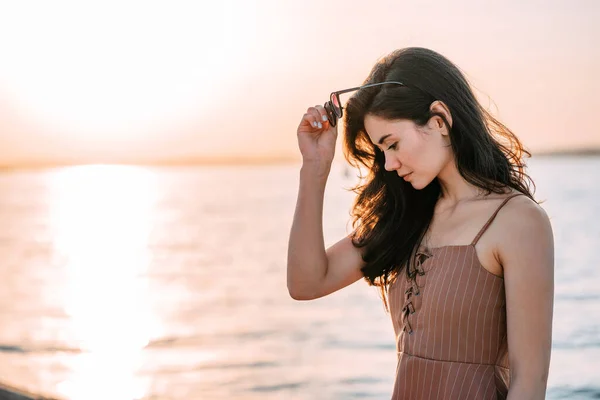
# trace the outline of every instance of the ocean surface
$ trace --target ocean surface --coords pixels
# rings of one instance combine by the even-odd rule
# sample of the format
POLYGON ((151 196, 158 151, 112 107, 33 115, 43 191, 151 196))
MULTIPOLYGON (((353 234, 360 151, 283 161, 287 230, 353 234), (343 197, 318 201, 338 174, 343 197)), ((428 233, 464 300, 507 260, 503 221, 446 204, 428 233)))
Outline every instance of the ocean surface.
MULTIPOLYGON (((285 272, 287 242, 297 194, 298 166, 145 168, 117 166, 92 166, 0 173, 0 381, 66 399, 90 400, 153 399, 390 399, 396 361, 392 324, 375 289, 361 281, 328 297, 310 302, 297 302, 288 297, 285 272)), ((552 358, 547 399, 600 399, 600 157, 547 157, 530 159, 530 172, 537 184, 537 195, 552 220, 556 246, 556 289, 552 358)), ((324 228, 328 246, 349 232, 349 210, 354 194, 347 190, 356 181, 339 166, 334 167, 326 192, 324 228)))

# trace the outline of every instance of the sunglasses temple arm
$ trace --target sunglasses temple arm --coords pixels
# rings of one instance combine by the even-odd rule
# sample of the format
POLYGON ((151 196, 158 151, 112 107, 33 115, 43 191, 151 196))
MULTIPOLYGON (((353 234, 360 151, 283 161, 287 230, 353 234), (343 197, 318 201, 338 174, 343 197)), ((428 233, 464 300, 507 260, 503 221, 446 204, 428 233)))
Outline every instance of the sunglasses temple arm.
POLYGON ((337 95, 342 94, 361 89, 371 87, 383 85, 388 84, 395 84, 403 86, 405 86, 402 82, 396 81, 389 81, 385 82, 381 82, 369 84, 357 87, 350 88, 335 92, 332 93, 332 95, 337 94, 337 95))
POLYGON ((360 87, 357 87, 346 89, 339 91, 333 92, 332 95, 338 95, 354 91, 358 90, 362 88, 362 86, 358 86, 360 87))

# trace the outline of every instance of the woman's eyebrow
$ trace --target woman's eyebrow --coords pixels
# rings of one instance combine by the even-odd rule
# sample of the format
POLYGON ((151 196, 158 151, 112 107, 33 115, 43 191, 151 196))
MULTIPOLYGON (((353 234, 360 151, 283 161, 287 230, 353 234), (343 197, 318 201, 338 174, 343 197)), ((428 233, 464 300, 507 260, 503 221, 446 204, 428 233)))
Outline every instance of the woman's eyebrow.
POLYGON ((379 139, 378 144, 381 145, 382 145, 385 140, 389 137, 393 135, 391 134, 387 134, 383 136, 379 139))

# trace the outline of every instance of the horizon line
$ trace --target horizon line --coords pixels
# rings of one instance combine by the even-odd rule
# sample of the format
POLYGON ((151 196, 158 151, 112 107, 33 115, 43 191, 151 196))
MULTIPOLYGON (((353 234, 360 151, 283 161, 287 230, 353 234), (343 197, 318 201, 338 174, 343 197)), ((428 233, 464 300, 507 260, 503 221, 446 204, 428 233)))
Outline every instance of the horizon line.
MULTIPOLYGON (((110 159, 99 159, 87 161, 69 161, 65 160, 59 161, 35 161, 29 162, 25 161, 12 163, 0 164, 0 171, 29 170, 49 169, 82 166, 101 165, 155 167, 218 166, 239 166, 276 165, 302 163, 301 156, 292 156, 264 157, 257 156, 255 157, 237 157, 233 156, 211 157, 188 157, 139 161, 129 161, 110 159)), ((531 151, 532 157, 543 156, 600 156, 600 146, 598 147, 577 148, 571 149, 531 151)), ((345 163, 342 157, 336 161, 342 160, 345 163)))

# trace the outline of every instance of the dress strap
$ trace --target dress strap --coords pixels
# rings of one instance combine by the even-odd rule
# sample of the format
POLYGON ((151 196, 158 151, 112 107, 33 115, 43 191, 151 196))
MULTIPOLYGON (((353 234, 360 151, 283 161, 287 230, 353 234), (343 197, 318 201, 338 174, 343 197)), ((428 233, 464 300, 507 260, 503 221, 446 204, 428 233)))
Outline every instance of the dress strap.
POLYGON ((516 193, 505 198, 504 200, 495 211, 488 220, 478 233, 474 239, 471 244, 472 246, 476 245, 476 244, 483 234, 487 229, 493 221, 502 207, 512 198, 523 194, 521 193, 516 193))

